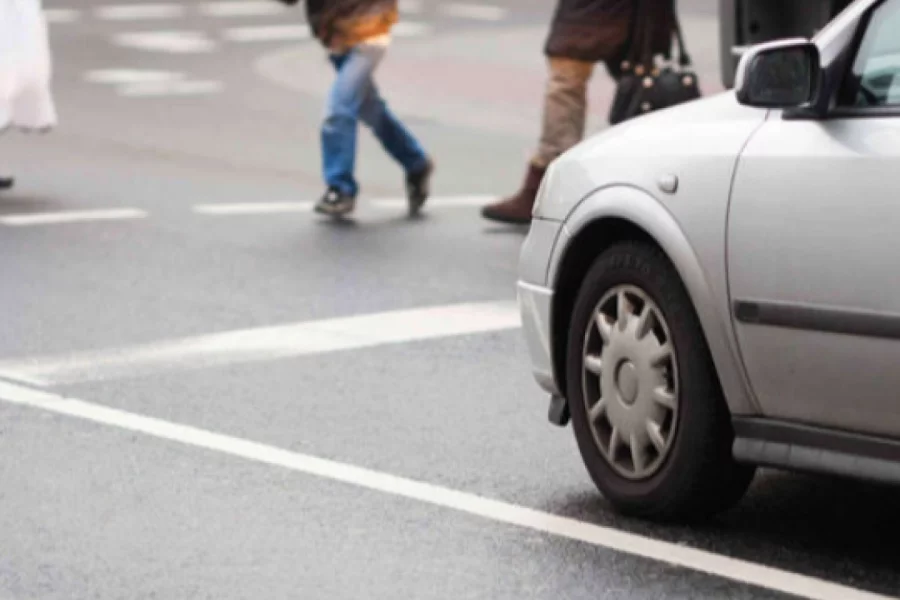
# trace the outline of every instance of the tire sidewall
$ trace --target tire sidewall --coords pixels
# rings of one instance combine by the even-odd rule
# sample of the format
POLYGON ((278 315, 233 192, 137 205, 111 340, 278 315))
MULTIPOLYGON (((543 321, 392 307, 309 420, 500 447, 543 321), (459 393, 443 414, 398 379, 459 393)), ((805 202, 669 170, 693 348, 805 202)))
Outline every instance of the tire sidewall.
POLYGON ((662 253, 643 245, 630 243, 614 246, 599 257, 586 276, 577 299, 569 330, 567 361, 568 400, 578 446, 591 477, 610 502, 625 512, 648 514, 666 512, 666 507, 680 502, 696 481, 706 460, 716 457, 703 455, 713 449, 720 413, 714 393, 714 371, 698 322, 689 298, 675 270, 662 253), (620 285, 631 285, 640 288, 656 303, 668 325, 679 379, 678 409, 675 435, 669 453, 658 470, 647 479, 634 481, 619 475, 608 463, 596 445, 588 420, 583 387, 583 350, 586 331, 599 301, 610 289, 620 285))

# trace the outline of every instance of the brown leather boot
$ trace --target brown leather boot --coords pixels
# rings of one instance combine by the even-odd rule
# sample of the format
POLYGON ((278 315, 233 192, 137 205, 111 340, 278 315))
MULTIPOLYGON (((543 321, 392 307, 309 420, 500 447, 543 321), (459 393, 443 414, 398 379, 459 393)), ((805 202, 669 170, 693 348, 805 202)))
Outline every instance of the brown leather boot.
POLYGON ((538 167, 532 164, 529 168, 522 188, 513 196, 482 208, 482 216, 490 220, 514 224, 530 224, 532 217, 532 212, 537 193, 547 168, 538 167))

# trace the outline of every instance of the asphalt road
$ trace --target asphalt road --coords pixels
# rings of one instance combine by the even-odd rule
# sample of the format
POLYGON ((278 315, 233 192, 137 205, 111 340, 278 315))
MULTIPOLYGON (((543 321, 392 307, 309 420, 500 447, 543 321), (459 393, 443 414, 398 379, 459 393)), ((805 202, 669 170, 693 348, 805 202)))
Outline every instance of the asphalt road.
MULTIPOLYGON (((546 424, 546 399, 532 381, 514 307, 517 253, 525 232, 482 222, 476 207, 515 188, 536 135, 544 70, 540 49, 550 8, 548 0, 495 0, 494 9, 432 0, 404 3, 404 26, 380 75, 381 88, 438 160, 436 196, 423 219, 403 217, 401 174, 365 135, 358 165, 364 188, 357 218, 341 225, 319 220, 308 209, 321 190, 316 132, 330 75, 320 50, 304 36, 300 11, 271 14, 273 4, 235 0, 121 5, 93 0, 49 0, 60 127, 47 136, 9 135, 0 140, 0 170, 17 175, 17 189, 0 195, 0 566, 0 598, 153 598, 783 598, 787 591, 818 598, 862 598, 861 590, 892 596, 900 589, 896 545, 898 491, 822 478, 762 473, 741 506, 708 524, 686 527, 661 526, 620 518, 611 512, 582 469, 570 432, 546 424)), ((719 90, 713 3, 684 1, 685 27, 707 93, 719 90)), ((592 89, 592 129, 600 128, 612 84, 598 71, 592 89)))

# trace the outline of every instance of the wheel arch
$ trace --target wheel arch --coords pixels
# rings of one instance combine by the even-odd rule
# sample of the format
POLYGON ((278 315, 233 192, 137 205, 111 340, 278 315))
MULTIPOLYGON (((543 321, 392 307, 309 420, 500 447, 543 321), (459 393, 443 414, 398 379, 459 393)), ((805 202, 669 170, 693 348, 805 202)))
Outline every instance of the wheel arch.
POLYGON ((655 245, 666 255, 680 276, 697 314, 703 334, 712 355, 721 387, 732 414, 757 414, 736 349, 736 341, 730 321, 727 297, 716 297, 698 256, 675 217, 655 198, 641 189, 628 186, 616 186, 597 190, 579 203, 569 214, 565 221, 565 241, 555 249, 548 280, 554 290, 551 318, 551 339, 554 370, 558 389, 566 395, 566 341, 571 313, 584 275, 599 255, 619 241, 636 240, 655 245))

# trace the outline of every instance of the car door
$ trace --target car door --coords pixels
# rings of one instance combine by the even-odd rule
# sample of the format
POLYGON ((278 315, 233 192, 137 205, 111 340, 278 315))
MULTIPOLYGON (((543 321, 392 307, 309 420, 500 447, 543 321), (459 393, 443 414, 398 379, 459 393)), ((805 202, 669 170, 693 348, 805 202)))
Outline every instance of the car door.
POLYGON ((851 431, 900 437, 900 0, 888 0, 879 4, 862 24, 850 70, 836 98, 833 113, 826 120, 786 119, 776 110, 748 143, 739 161, 733 186, 728 229, 727 259, 734 320, 741 354, 760 407, 766 417, 816 424, 851 431))

